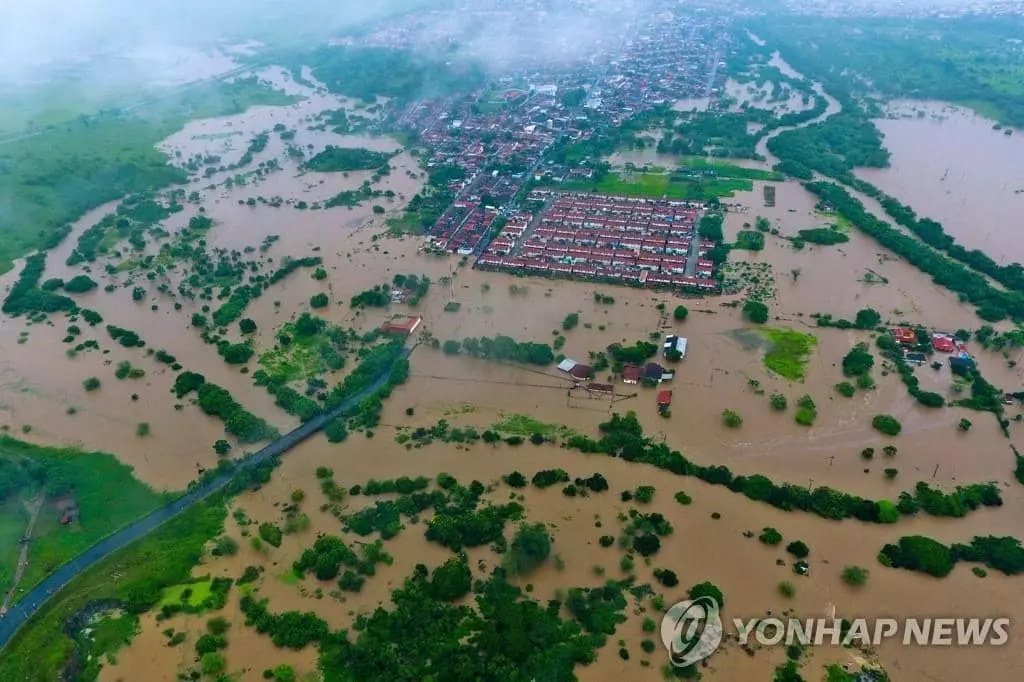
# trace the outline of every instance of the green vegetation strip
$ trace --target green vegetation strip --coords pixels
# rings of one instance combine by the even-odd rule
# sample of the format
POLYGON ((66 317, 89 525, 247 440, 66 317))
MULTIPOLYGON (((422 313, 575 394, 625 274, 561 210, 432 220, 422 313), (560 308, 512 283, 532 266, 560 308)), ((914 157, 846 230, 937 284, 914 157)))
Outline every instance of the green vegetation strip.
POLYGON ((796 509, 810 512, 829 519, 855 518, 862 521, 877 523, 895 523, 902 516, 912 516, 921 511, 940 517, 962 517, 981 506, 1002 506, 1000 487, 993 483, 973 484, 958 487, 949 494, 932 488, 927 483, 919 482, 913 492, 902 492, 896 503, 886 500, 871 500, 823 486, 812 489, 785 483, 780 485, 759 474, 749 476, 735 475, 724 465, 704 466, 692 462, 666 444, 644 436, 642 427, 632 411, 624 415, 614 414, 611 420, 600 425, 600 437, 596 439, 580 435, 567 439, 563 446, 587 453, 600 453, 630 461, 646 463, 682 476, 693 476, 713 485, 722 485, 755 501, 762 501, 787 511, 796 509))

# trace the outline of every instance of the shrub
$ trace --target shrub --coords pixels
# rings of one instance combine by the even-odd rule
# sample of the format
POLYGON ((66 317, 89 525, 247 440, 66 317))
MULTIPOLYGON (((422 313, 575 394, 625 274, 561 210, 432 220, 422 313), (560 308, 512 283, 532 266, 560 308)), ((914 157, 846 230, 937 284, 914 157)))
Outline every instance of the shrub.
POLYGON ((844 568, 841 574, 842 581, 851 586, 857 587, 862 586, 866 583, 869 573, 868 569, 857 566, 851 565, 844 568))
POLYGON ((655 488, 652 486, 639 486, 635 492, 635 499, 642 504, 650 504, 653 500, 655 492, 655 488))
POLYGON ((724 605, 724 596, 720 589, 712 583, 708 582, 703 582, 692 586, 688 592, 690 599, 695 600, 704 597, 708 597, 714 600, 721 609, 724 605))
POLYGON ((900 539, 897 545, 889 544, 885 545, 879 555, 879 560, 883 565, 910 570, 922 571, 936 577, 944 577, 952 571, 955 561, 949 548, 933 539, 922 536, 905 536, 900 539))
POLYGON ((78 275, 65 283, 64 290, 70 293, 85 293, 94 289, 98 286, 96 282, 86 275, 78 275))
POLYGON ((674 571, 666 569, 655 569, 653 572, 654 577, 664 586, 670 588, 678 585, 678 577, 674 571))
POLYGON ((692 499, 685 491, 680 491, 675 494, 674 499, 680 504, 685 506, 692 504, 692 499))
POLYGON ((927 391, 919 391, 916 396, 917 402, 927 407, 936 408, 942 408, 945 404, 945 399, 940 394, 927 391))
POLYGON ((784 411, 787 407, 787 401, 786 396, 780 393, 772 393, 769 398, 769 403, 772 409, 779 411, 784 411))
POLYGON ((83 381, 83 387, 85 390, 90 392, 99 389, 101 385, 101 381, 96 377, 91 377, 83 381))
POLYGON ((322 293, 318 293, 311 297, 310 302, 311 307, 315 309, 326 308, 329 304, 329 299, 327 294, 322 293))
POLYGON ((844 382, 837 383, 834 387, 837 392, 844 397, 850 398, 855 394, 856 390, 855 386, 848 382, 844 381, 844 382))
POLYGON ((736 412, 729 409, 723 410, 722 416, 723 424, 729 428, 737 428, 742 425, 743 421, 742 417, 736 412))
POLYGON ((813 400, 810 396, 805 394, 798 399, 797 404, 798 408, 794 416, 794 420, 799 424, 803 426, 811 426, 815 420, 817 415, 816 406, 813 400))
POLYGON ((765 527, 758 539, 763 543, 772 546, 778 545, 782 542, 783 538, 782 534, 773 527, 765 527))
POLYGON ((547 559, 551 551, 552 538, 543 524, 523 524, 513 537, 506 559, 506 567, 509 572, 516 575, 524 575, 530 573, 547 559))
POLYGON ((870 352, 866 343, 858 343, 843 357, 842 364, 843 372, 845 376, 851 377, 863 375, 869 373, 874 364, 874 359, 870 352))
POLYGON ((754 323, 762 324, 768 321, 768 308, 763 302, 752 300, 748 300, 744 305, 742 311, 745 318, 754 323))
POLYGON ((274 524, 265 522, 260 524, 258 530, 260 538, 269 544, 275 547, 280 547, 282 539, 282 531, 274 524))
POLYGON ((790 581, 781 581, 778 585, 778 591, 783 597, 788 598, 793 598, 796 591, 794 585, 790 581))
POLYGON ((786 547, 787 552, 799 559, 805 559, 809 554, 809 549, 807 545, 800 540, 789 543, 786 547))
POLYGON ((893 416, 885 414, 879 414, 874 417, 872 421, 873 428, 886 435, 891 436, 895 436, 899 434, 902 428, 900 422, 893 416))
POLYGON ((528 482, 524 475, 518 471, 514 471, 502 478, 508 486, 515 488, 522 488, 526 486, 528 482))

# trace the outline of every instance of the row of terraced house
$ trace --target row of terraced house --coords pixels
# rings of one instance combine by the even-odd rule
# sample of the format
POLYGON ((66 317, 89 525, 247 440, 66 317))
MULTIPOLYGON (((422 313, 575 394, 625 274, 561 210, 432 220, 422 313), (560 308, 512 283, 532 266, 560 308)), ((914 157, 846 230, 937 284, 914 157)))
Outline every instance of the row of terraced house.
POLYGON ((696 222, 700 215, 699 205, 683 201, 611 196, 537 189, 529 195, 532 200, 545 201, 546 205, 538 218, 522 213, 511 216, 506 226, 477 261, 477 267, 531 272, 562 277, 597 279, 649 286, 686 288, 711 291, 719 287, 714 275, 714 263, 705 257, 716 243, 703 240, 692 250, 696 222), (695 250, 697 259, 687 276, 687 262, 695 250))

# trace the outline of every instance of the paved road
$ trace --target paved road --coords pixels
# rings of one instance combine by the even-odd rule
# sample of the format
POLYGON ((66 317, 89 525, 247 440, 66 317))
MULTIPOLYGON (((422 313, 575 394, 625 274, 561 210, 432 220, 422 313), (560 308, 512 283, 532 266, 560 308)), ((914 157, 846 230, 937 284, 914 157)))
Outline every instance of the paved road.
MULTIPOLYGON (((113 553, 144 537, 173 517, 225 487, 233 478, 232 473, 211 480, 194 488, 181 497, 107 537, 52 573, 15 604, 0 621, 0 650, 6 645, 22 625, 40 609, 54 593, 58 592, 81 573, 113 553)), ((365 398, 382 387, 390 377, 393 364, 369 386, 329 411, 309 421, 271 443, 259 451, 237 462, 237 470, 250 469, 288 451, 325 427, 332 419, 349 411, 365 398)), ((413 349, 403 349, 396 360, 408 357, 413 349)))

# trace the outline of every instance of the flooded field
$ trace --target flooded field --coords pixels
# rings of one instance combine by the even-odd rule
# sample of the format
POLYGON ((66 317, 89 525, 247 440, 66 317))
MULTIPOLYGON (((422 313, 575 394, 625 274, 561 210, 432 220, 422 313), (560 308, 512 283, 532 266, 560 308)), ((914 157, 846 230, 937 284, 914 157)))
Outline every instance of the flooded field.
MULTIPOLYGON (((100 348, 68 354, 67 321, 55 315, 48 324, 0 317, 0 425, 30 441, 111 451, 155 489, 180 490, 218 458, 210 445, 224 436, 224 424, 172 393, 176 372, 148 356, 147 349, 165 349, 185 368, 228 390, 251 412, 283 431, 299 423, 252 381, 261 354, 275 348, 281 326, 310 310, 312 296, 327 294, 329 305, 313 311, 333 324, 365 334, 397 313, 421 315, 424 330, 440 342, 501 334, 523 341, 553 343, 568 358, 587 363, 614 343, 659 342, 670 332, 689 338, 687 355, 674 369, 672 415, 659 417, 653 388, 618 383, 611 397, 582 396, 560 371, 451 356, 422 342, 412 354, 410 379, 385 401, 380 425, 335 446, 319 435, 287 454, 269 483, 234 499, 225 532, 239 543, 237 555, 205 558, 192 575, 237 578, 251 565, 263 569, 252 590, 275 611, 313 611, 335 629, 384 604, 418 563, 439 566, 452 552, 423 538, 425 516, 384 544, 394 563, 380 566, 360 593, 338 593, 334 584, 290 576, 290 566, 320 533, 356 541, 329 512, 315 469, 329 466, 343 489, 373 479, 450 473, 463 482, 496 483, 486 498, 498 504, 510 497, 501 475, 561 467, 574 476, 605 475, 612 489, 583 499, 528 487, 521 491, 527 519, 550 524, 562 570, 550 562, 528 578, 532 595, 543 602, 568 587, 600 585, 606 577, 623 577, 619 551, 599 545, 600 535, 620 533, 621 492, 648 484, 658 491, 651 505, 677 529, 655 558, 634 568, 638 582, 655 584, 653 568, 678 571, 680 587, 660 590, 670 605, 691 585, 710 579, 724 590, 729 618, 791 611, 799 616, 888 617, 923 615, 992 616, 1020 609, 1019 585, 994 570, 982 581, 964 564, 942 581, 880 565, 877 551, 900 536, 922 534, 950 544, 979 535, 1021 535, 1022 487, 1014 480, 1012 442, 1021 444, 1020 426, 1011 421, 1008 441, 993 416, 954 406, 932 411, 917 404, 874 346, 874 333, 817 328, 813 313, 852 318, 860 308, 874 307, 885 321, 919 323, 950 330, 978 328, 974 310, 854 230, 843 245, 796 248, 785 237, 833 222, 798 183, 776 183, 775 207, 763 206, 763 182, 727 200, 726 241, 763 215, 774 229, 761 252, 732 251, 734 294, 705 298, 477 271, 451 257, 427 255, 416 237, 387 237, 385 223, 424 188, 419 162, 393 138, 318 130, 316 115, 327 109, 367 109, 295 83, 277 68, 259 75, 303 100, 289 107, 258 107, 238 116, 194 122, 161 145, 178 161, 214 155, 227 167, 251 155, 248 166, 198 173, 185 192, 196 194, 138 249, 118 243, 90 264, 67 264, 81 236, 118 205, 110 204, 85 215, 65 242, 50 253, 45 276, 66 280, 87 272, 99 286, 75 299, 105 319, 95 327, 82 326, 80 341, 96 340, 100 348), (634 411, 647 433, 697 462, 812 489, 826 486, 873 499, 893 499, 922 481, 943 489, 993 480, 1006 504, 952 520, 917 514, 890 525, 830 521, 798 511, 788 513, 700 481, 642 465, 549 445, 400 445, 395 437, 442 420, 482 430, 517 414, 593 436, 611 413, 634 411), (223 279, 203 298, 176 295, 197 273, 170 255, 181 238, 221 255, 236 253, 255 272, 269 274, 289 258, 321 258, 322 277, 301 267, 248 302, 243 313, 257 328, 243 337, 236 322, 225 326, 224 341, 251 345, 252 360, 228 365, 197 321, 223 303, 223 279), (753 286, 769 291, 770 326, 811 333, 816 341, 799 380, 785 379, 764 367, 772 345, 764 330, 743 320, 739 305, 753 286), (330 144, 393 154, 383 178, 370 171, 319 173, 304 171, 295 149, 307 158, 330 144), (349 299, 400 274, 426 275, 435 283, 420 304, 352 309, 349 299), (860 341, 874 352, 874 387, 841 397, 842 357, 860 341), (744 536, 769 526, 812 547, 810 575, 795 574, 782 551, 744 536), (296 498, 310 525, 271 547, 250 542, 257 524, 283 522, 286 506, 296 498), (322 203, 368 184, 381 194, 357 205, 322 208, 322 203), (108 323, 139 332, 147 348, 122 348, 108 336, 108 323), (812 397, 818 413, 811 427, 794 422, 795 403, 804 395, 812 397), (900 435, 886 438, 870 425, 878 414, 892 414, 903 424, 900 435), (839 576, 849 564, 870 569, 868 585, 851 589, 839 576), (125 360, 145 370, 144 377, 116 379, 114 369, 125 360), (188 225, 202 216, 214 221, 198 238, 188 225), (722 422, 725 409, 741 415, 742 426, 730 429, 722 422), (795 595, 787 600, 778 591, 780 580, 795 582, 795 595), (772 410, 769 395, 786 395, 788 409, 772 410), (684 323, 671 318, 679 303, 690 309, 684 323), (580 326, 565 331, 562 320, 577 312, 580 326), (101 388, 88 392, 83 384, 90 376, 102 379, 101 388), (688 507, 672 499, 681 489, 694 498, 688 507), (251 153, 251 139, 269 133, 262 148, 251 153), (956 428, 963 417, 975 423, 968 434, 956 428), (614 296, 614 303, 596 302, 594 292, 614 296)), ((142 616, 140 634, 101 669, 102 681, 175 680, 196 668, 194 645, 213 614, 230 620, 226 668, 235 680, 260 680, 267 669, 288 663, 302 680, 317 680, 315 649, 280 650, 245 624, 235 587, 223 610, 202 615, 142 616), (168 646, 167 628, 184 633, 184 645, 168 646)), ((1021 633, 1002 648, 918 648, 887 644, 874 653, 894 679, 958 682, 979 675, 1001 682, 1020 679, 1021 633)), ((658 679, 666 659, 660 642, 652 654, 641 654, 643 618, 661 615, 634 604, 593 665, 576 670, 582 680, 658 679), (628 662, 616 654, 618 639, 633 654, 628 662)), ((748 654, 731 642, 702 672, 714 680, 768 679, 785 654, 781 648, 748 654)), ((986 379, 1009 390, 1019 389, 1023 375, 1003 357, 972 346, 986 379)), ((856 652, 828 648, 812 651, 802 674, 819 680, 826 663, 851 663, 856 652)), ((956 398, 949 367, 916 369, 923 388, 956 398)), ((487 547, 468 550, 474 577, 486 576, 501 559, 487 547)), ((673 166, 679 160, 647 151, 613 156, 613 162, 673 166)), ((373 498, 349 495, 345 514, 372 503, 373 498)), ((913 204, 913 191, 886 188, 880 177, 872 180, 913 204)), ((358 360, 353 356, 344 370, 326 376, 334 384, 358 360)), ((6 288, 16 279, 17 270, 0 281, 6 288)), ((594 380, 615 382, 605 369, 594 380)), ((989 131, 1003 145, 1019 143, 989 131)))
MULTIPOLYGON (((195 575, 239 576, 246 565, 262 565, 266 569, 256 588, 276 612, 292 609, 313 611, 334 627, 345 627, 356 613, 388 605, 388 595, 419 562, 435 567, 451 554, 422 538, 423 524, 407 524, 397 538, 384 543, 395 562, 370 578, 360 593, 342 598, 315 595, 313 579, 294 584, 279 577, 318 532, 340 534, 336 520, 315 510, 321 499, 314 467, 332 467, 340 485, 405 475, 452 473, 465 482, 475 478, 486 484, 515 469, 530 475, 543 468, 562 467, 577 477, 600 471, 611 483, 611 491, 569 500, 556 490, 523 489, 527 518, 551 524, 555 552, 565 562, 562 571, 548 564, 529 576, 534 597, 543 600, 570 586, 601 584, 596 567, 609 577, 620 576, 619 552, 599 546, 599 535, 618 532, 617 514, 633 506, 618 502, 618 493, 645 484, 656 487, 655 501, 643 510, 662 513, 677 529, 649 566, 637 565, 637 581, 652 583, 651 568, 670 567, 678 573, 682 586, 713 579, 727 597, 726 617, 748 618, 785 609, 806 618, 836 611, 837 615, 895 616, 921 613, 922 604, 942 602, 941 612, 961 615, 1004 613, 1016 594, 1013 580, 996 575, 980 581, 962 566, 942 582, 879 566, 873 557, 881 545, 906 532, 953 538, 990 528, 994 515, 983 511, 965 521, 942 523, 924 517, 893 528, 850 522, 828 523, 800 513, 785 513, 695 481, 645 467, 545 446, 458 446, 437 444, 410 451, 394 443, 382 427, 372 442, 359 437, 337 448, 313 441, 286 459, 270 484, 258 492, 242 495, 234 504, 255 522, 281 520, 280 508, 294 489, 308 492, 302 507, 313 519, 312 527, 264 553, 251 549, 232 523, 228 532, 244 542, 237 557, 215 559, 195 569, 195 575), (742 534, 769 526, 777 528, 788 538, 800 538, 812 548, 810 577, 793 576, 792 570, 774 563, 784 555, 742 534), (870 567, 869 585, 856 591, 839 581, 841 567, 852 564, 870 567), (796 597, 786 601, 776 592, 776 582, 787 579, 796 582, 796 597), (691 495, 694 503, 684 508, 671 498, 680 489, 691 495)), ((1012 669, 1019 634, 1013 634, 1010 643, 996 651, 883 647, 878 653, 892 676, 957 681, 980 667, 995 671, 1012 669)), ((620 660, 612 646, 603 647, 595 664, 577 669, 580 680, 657 679, 664 660, 660 647, 649 657, 640 653, 641 621, 648 611, 630 612, 615 634, 633 654, 631 661, 620 660), (639 667, 638 659, 651 661, 650 671, 639 667)), ((398 391, 386 409, 384 423, 406 426, 429 425, 438 418, 483 425, 495 418, 489 411, 467 412, 416 380, 398 391), (416 418, 404 416, 404 405, 416 404, 416 418)), ((170 680, 190 662, 149 633, 136 639, 101 676, 103 681, 128 680, 159 665, 160 675, 149 679, 170 680)), ((734 645, 727 645, 704 671, 708 679, 767 679, 782 657, 781 650, 761 650, 751 657, 734 645)), ((258 680, 265 661, 292 662, 294 653, 275 658, 248 648, 255 644, 232 606, 217 614, 230 618, 229 670, 244 680, 258 680)), ((849 662, 851 652, 822 648, 813 652, 803 674, 814 680, 826 662, 849 662)), ((178 616, 158 625, 146 622, 146 631, 169 627, 197 634, 204 619, 178 616)), ((469 562, 477 576, 484 576, 498 559, 488 549, 469 550, 469 562)), ((352 497, 347 502, 350 513, 371 502, 372 498, 352 497)), ((490 498, 499 503, 507 497, 507 490, 500 482, 490 498)), ((683 596, 682 590, 661 590, 669 603, 683 596)), ((294 664, 298 672, 311 669, 301 658, 294 664)), ((990 679, 1010 680, 1016 677, 993 672, 990 679)), ((348 542, 361 539, 341 532, 348 542)))
POLYGON ((1024 209, 1024 166, 1020 163, 1024 150, 1024 138, 1020 134, 1006 135, 1005 131, 993 129, 993 122, 964 108, 933 102, 904 102, 893 103, 891 117, 874 122, 884 136, 884 145, 892 153, 891 166, 885 169, 859 169, 857 174, 910 206, 920 215, 942 223, 946 232, 968 249, 980 249, 1001 264, 1024 261, 1024 249, 1018 235, 1019 217, 1024 209))

